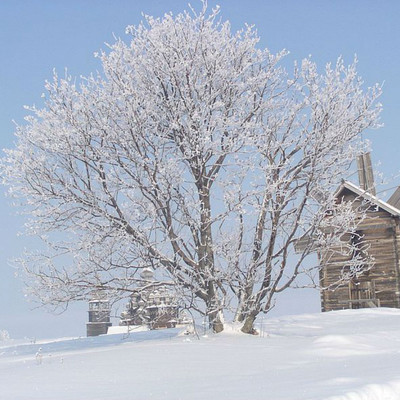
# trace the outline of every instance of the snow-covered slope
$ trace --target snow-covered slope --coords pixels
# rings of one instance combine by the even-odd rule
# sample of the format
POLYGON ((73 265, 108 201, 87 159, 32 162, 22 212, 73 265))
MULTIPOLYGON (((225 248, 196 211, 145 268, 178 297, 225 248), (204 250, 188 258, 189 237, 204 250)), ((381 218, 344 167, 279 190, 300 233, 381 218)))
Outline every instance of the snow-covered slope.
POLYGON ((0 348, 0 399, 81 400, 207 399, 323 400, 400 400, 400 310, 388 309, 368 309, 295 316, 265 321, 260 336, 246 336, 231 330, 219 335, 196 338, 182 335, 179 329, 131 333, 128 337, 122 334, 111 335, 94 338, 69 339, 32 344, 7 345, 0 348), (42 359, 34 357, 40 349, 42 359))

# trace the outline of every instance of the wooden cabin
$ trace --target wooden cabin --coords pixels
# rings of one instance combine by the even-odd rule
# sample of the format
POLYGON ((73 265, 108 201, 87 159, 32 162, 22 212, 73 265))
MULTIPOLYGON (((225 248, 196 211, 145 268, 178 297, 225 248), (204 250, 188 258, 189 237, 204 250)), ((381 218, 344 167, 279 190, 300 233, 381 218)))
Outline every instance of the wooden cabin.
MULTIPOLYGON (((321 307, 323 311, 376 307, 387 307, 400 308, 400 266, 399 262, 400 234, 400 187, 387 202, 381 200, 376 197, 374 187, 371 181, 372 169, 367 175, 365 166, 359 161, 359 168, 360 187, 350 182, 344 181, 337 191, 336 196, 338 201, 352 201, 358 207, 362 202, 367 208, 367 217, 360 222, 355 233, 351 235, 345 235, 342 239, 346 240, 352 245, 353 251, 346 254, 338 248, 333 248, 323 254, 319 254, 320 264, 321 307), (345 274, 354 256, 354 252, 364 252, 371 260, 371 264, 366 266, 367 271, 340 282, 340 278, 345 274)), ((366 164, 371 164, 367 157, 366 164)))

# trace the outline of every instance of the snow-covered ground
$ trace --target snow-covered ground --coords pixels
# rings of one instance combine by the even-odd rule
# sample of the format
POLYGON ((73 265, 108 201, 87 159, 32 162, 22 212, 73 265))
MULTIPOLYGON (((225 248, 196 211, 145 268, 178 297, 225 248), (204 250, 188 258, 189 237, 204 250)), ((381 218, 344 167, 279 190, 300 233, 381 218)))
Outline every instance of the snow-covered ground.
POLYGON ((367 309, 302 315, 269 320, 265 318, 263 329, 259 336, 246 336, 231 330, 222 334, 203 337, 184 336, 180 329, 140 332, 109 335, 95 338, 63 339, 32 344, 0 343, 0 400, 60 399, 67 400, 203 399, 319 400, 400 400, 400 310, 388 309, 367 309), (41 357, 35 357, 41 347, 41 357))

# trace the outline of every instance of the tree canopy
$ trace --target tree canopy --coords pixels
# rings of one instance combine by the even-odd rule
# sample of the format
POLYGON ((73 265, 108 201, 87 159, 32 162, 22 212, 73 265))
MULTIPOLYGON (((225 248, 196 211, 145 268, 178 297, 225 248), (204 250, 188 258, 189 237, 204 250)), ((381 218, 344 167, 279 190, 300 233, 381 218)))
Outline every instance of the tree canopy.
POLYGON ((310 253, 340 240, 341 233, 354 230, 356 216, 350 204, 335 204, 334 191, 356 154, 364 148, 360 135, 365 129, 378 127, 380 86, 365 89, 356 71, 356 63, 346 66, 341 58, 320 73, 312 60, 306 57, 288 73, 281 63, 287 51, 275 53, 257 47, 259 39, 253 26, 232 34, 230 24, 219 19, 219 9, 208 11, 205 5, 199 13, 193 10, 175 16, 168 14, 159 19, 148 16, 139 26, 127 27, 130 43, 119 39, 98 55, 104 70, 77 83, 71 76, 61 78, 56 74, 46 85, 47 91, 44 108, 31 107, 25 125, 17 127, 17 147, 7 150, 2 162, 3 181, 10 187, 10 194, 21 200, 30 217, 27 227, 28 233, 41 236, 48 251, 28 254, 19 261, 26 271, 30 291, 44 304, 58 305, 87 298, 95 290, 104 290, 113 298, 125 297, 143 285, 139 274, 143 268, 153 267, 158 279, 170 281, 180 293, 184 305, 205 315, 216 332, 223 330, 224 312, 232 310, 235 320, 242 323, 244 332, 252 332, 257 314, 270 310, 276 294, 291 286, 302 273, 314 277, 319 267, 305 262, 310 253), (313 243, 297 255, 293 250, 297 240, 313 236, 313 243), (328 236, 326 212, 330 211, 328 236))

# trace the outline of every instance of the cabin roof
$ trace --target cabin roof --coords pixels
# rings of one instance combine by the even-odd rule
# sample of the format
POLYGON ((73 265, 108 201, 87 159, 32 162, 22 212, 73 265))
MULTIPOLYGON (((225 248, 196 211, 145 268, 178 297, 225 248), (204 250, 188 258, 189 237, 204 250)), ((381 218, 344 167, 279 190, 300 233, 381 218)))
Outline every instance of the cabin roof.
POLYGON ((380 199, 368 192, 364 190, 352 183, 344 180, 335 193, 335 197, 337 197, 346 189, 352 192, 358 196, 366 199, 372 203, 386 211, 392 215, 398 217, 400 216, 400 210, 397 208, 380 199))

